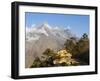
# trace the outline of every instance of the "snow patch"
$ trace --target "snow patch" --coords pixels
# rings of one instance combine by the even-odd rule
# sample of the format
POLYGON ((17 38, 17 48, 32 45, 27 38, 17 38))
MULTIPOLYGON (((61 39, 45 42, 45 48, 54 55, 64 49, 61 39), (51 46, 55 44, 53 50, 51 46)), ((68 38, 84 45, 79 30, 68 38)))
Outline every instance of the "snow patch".
POLYGON ((47 36, 49 36, 47 32, 44 28, 41 29, 40 30, 39 28, 38 33, 41 33, 47 36))
POLYGON ((46 22, 40 25, 36 25, 34 24, 30 27, 26 27, 26 40, 30 41, 35 40, 39 40, 40 37, 42 33, 43 34, 46 36, 52 35, 53 36, 59 38, 64 38, 64 39, 70 36, 67 35, 69 35, 73 36, 74 35, 70 32, 72 31, 68 31, 72 28, 69 26, 65 27, 67 28, 62 27, 62 28, 55 26, 57 27, 52 27, 46 22))

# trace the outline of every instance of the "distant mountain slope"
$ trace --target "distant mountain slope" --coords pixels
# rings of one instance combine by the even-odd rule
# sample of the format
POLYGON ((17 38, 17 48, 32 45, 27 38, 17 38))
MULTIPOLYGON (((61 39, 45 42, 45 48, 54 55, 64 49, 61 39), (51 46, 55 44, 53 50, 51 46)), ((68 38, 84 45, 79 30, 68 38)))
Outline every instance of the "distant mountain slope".
POLYGON ((47 23, 43 23, 43 24, 30 28, 26 28, 26 41, 25 45, 26 43, 25 50, 25 65, 26 69, 28 66, 29 68, 32 63, 35 57, 38 57, 36 56, 40 57, 44 51, 48 48, 52 49, 56 51, 64 47, 64 44, 65 40, 70 38, 71 37, 75 37, 75 35, 70 31, 72 30, 67 29, 63 29, 62 27, 62 29, 59 27, 52 27, 47 23))

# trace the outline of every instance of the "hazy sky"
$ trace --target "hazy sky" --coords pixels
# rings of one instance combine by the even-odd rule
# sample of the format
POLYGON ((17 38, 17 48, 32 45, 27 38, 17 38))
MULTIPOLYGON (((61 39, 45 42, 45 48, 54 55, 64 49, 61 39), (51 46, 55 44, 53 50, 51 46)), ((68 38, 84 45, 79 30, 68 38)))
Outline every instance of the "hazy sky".
POLYGON ((29 12, 26 12, 25 15, 25 23, 26 21, 25 26, 28 27, 32 27, 32 25, 36 25, 40 24, 44 22, 49 22, 47 23, 53 27, 55 27, 56 26, 65 28, 69 27, 72 31, 73 32, 77 35, 80 36, 84 33, 87 33, 88 35, 89 31, 89 16, 87 15, 78 15, 64 14, 58 14, 44 13, 35 13, 31 12, 33 13, 29 12))

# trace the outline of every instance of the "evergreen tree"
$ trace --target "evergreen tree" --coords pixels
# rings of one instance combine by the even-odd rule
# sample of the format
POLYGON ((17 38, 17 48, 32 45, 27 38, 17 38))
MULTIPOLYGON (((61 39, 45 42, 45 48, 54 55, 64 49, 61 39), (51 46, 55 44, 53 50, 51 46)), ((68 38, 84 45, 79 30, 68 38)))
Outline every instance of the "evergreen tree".
POLYGON ((40 67, 41 65, 41 61, 39 57, 36 57, 34 61, 33 60, 33 64, 29 67, 31 68, 36 67, 40 67))
POLYGON ((80 63, 82 64, 89 64, 89 39, 87 34, 85 32, 77 43, 76 45, 72 51, 73 53, 73 57, 78 59, 83 62, 80 63))
POLYGON ((54 51, 48 48, 49 49, 46 49, 43 53, 44 57, 43 55, 42 58, 45 58, 44 62, 46 66, 53 66, 54 65, 53 62, 54 59, 56 54, 54 51))
POLYGON ((69 38, 71 39, 67 39, 64 45, 65 45, 66 50, 70 50, 68 51, 72 53, 72 49, 75 47, 76 43, 76 38, 74 37, 69 38))

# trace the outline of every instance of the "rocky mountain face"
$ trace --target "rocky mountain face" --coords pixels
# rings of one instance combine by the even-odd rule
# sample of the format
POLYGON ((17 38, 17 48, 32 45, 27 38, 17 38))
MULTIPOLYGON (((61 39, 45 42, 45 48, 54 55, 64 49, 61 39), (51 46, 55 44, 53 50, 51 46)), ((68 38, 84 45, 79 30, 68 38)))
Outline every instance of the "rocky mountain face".
POLYGON ((64 44, 65 40, 70 38, 71 37, 75 37, 75 35, 70 31, 72 30, 62 28, 60 27, 51 27, 48 23, 44 23, 42 24, 34 27, 28 28, 26 28, 26 33, 25 48, 25 66, 26 68, 30 67, 33 62, 34 58, 37 57, 41 57, 42 53, 48 48, 52 49, 56 51, 57 51, 64 47, 64 44))

